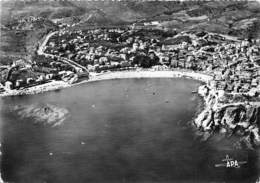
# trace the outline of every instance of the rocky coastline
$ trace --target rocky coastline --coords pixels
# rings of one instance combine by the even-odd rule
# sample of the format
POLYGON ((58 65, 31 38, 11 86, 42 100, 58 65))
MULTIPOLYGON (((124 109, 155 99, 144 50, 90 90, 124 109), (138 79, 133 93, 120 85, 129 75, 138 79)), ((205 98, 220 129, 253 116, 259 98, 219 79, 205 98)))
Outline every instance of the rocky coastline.
POLYGON ((197 117, 194 121, 195 126, 203 132, 208 138, 215 133, 219 133, 223 134, 228 137, 233 136, 233 135, 237 136, 240 140, 234 145, 239 148, 245 148, 254 149, 260 146, 260 130, 259 132, 260 124, 260 107, 259 102, 230 103, 222 103, 218 93, 219 92, 212 89, 207 85, 203 85, 199 87, 198 92, 204 99, 205 103, 205 106, 203 110, 197 117))
MULTIPOLYGON (((89 79, 76 84, 56 85, 51 84, 35 88, 32 90, 28 89, 24 91, 18 91, 11 95, 24 95, 41 93, 47 91, 79 85, 80 84, 102 80, 129 78, 187 78, 201 81, 205 83, 198 88, 198 94, 204 98, 204 108, 194 120, 194 124, 207 138, 216 133, 224 134, 228 137, 235 135, 241 139, 235 144, 242 148, 247 148, 254 149, 260 146, 260 102, 228 103, 222 103, 218 91, 211 88, 208 83, 214 78, 212 76, 202 73, 183 71, 165 71, 143 70, 139 70, 131 71, 109 72, 91 75, 89 79)), ((46 110, 46 108, 39 108, 36 112, 37 116, 41 116, 49 111, 53 112, 53 110, 46 110)), ((53 120, 48 123, 57 126, 53 122, 57 120, 53 120)), ((4 182, 3 181, 0 173, 0 183, 4 182)), ((54 118, 58 116, 55 111, 54 118)), ((10 96, 9 94, 4 96, 10 96)), ((52 109, 56 109, 54 106, 52 109)), ((49 115, 46 114, 45 117, 49 115)))
POLYGON ((209 137, 215 133, 220 133, 225 134, 228 136, 235 135, 241 138, 239 143, 238 141, 239 146, 244 146, 247 148, 257 148, 260 144, 260 129, 259 131, 260 123, 260 102, 251 102, 229 103, 225 103, 221 102, 220 92, 210 87, 209 82, 214 78, 208 74, 189 71, 177 70, 167 70, 159 71, 151 69, 144 70, 143 68, 130 71, 128 70, 124 71, 97 73, 90 73, 90 77, 89 80, 84 80, 78 83, 70 84, 63 82, 55 82, 42 86, 38 86, 24 90, 19 90, 2 96, 24 95, 35 94, 53 90, 75 86, 80 84, 102 80, 129 78, 187 78, 201 81, 205 83, 198 88, 198 93, 204 98, 205 104, 204 108, 194 120, 194 125, 201 131, 209 137))

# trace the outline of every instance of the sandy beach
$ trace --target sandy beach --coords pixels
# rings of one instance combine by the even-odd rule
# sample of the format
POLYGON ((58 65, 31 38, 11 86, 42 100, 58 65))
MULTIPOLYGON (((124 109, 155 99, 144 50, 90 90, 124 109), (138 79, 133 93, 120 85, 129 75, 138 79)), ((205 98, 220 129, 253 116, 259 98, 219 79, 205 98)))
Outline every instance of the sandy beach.
POLYGON ((114 72, 94 73, 90 73, 90 77, 89 80, 85 80, 78 83, 70 84, 66 82, 62 81, 53 81, 49 83, 44 84, 35 86, 28 88, 16 90, 10 90, 0 94, 0 97, 12 96, 21 95, 27 95, 41 93, 69 87, 71 87, 85 83, 97 81, 102 80, 116 79, 131 78, 179 78, 183 77, 198 80, 203 82, 207 82, 213 79, 212 76, 207 75, 205 74, 192 72, 182 71, 162 71, 144 70, 146 71, 141 70, 137 71, 120 71, 114 72))

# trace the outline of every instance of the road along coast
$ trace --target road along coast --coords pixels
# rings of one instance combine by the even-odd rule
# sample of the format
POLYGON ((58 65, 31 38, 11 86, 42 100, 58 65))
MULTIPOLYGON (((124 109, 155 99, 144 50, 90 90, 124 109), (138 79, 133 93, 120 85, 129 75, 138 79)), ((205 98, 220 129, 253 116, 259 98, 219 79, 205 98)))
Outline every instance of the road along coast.
POLYGON ((16 90, 8 90, 0 95, 2 97, 6 96, 25 95, 41 93, 48 91, 56 90, 64 88, 70 87, 81 84, 100 80, 116 79, 123 78, 175 78, 184 77, 202 81, 205 82, 211 81, 212 77, 208 75, 194 72, 178 71, 155 71, 151 69, 147 70, 145 70, 139 69, 141 70, 131 71, 119 71, 115 72, 95 73, 90 73, 90 77, 88 80, 84 80, 80 82, 72 84, 62 81, 52 81, 48 83, 43 84, 27 88, 16 90))

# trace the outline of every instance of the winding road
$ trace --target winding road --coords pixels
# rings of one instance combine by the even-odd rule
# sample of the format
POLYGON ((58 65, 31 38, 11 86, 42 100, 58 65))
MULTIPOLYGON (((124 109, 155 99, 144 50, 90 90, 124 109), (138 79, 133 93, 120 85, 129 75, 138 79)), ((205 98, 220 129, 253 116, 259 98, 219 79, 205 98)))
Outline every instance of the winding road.
POLYGON ((59 32, 57 31, 53 32, 52 32, 47 35, 44 40, 42 44, 40 45, 38 51, 37 49, 37 54, 39 55, 43 55, 47 57, 55 57, 60 60, 67 64, 71 65, 72 66, 77 70, 79 70, 83 71, 88 72, 88 69, 85 67, 69 59, 54 55, 45 53, 44 50, 45 52, 46 45, 49 39, 53 36, 59 32))

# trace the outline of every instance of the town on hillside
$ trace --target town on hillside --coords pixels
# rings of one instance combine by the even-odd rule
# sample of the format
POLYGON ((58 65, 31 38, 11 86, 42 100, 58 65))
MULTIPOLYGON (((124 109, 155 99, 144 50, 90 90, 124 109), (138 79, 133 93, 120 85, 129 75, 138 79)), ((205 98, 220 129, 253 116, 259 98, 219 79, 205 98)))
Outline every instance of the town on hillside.
POLYGON ((60 182, 65 183, 78 182, 197 182, 260 182, 260 2, 255 0, 245 1, 223 1, 122 0, 0 0, 0 148, 0 183, 15 182, 60 182))
MULTIPOLYGON (((170 30, 151 28, 152 25, 158 25, 154 22, 148 23, 134 23, 128 26, 118 27, 98 27, 82 30, 77 30, 69 29, 74 26, 63 23, 56 23, 60 28, 56 31, 50 32, 36 45, 35 54, 30 60, 16 60, 10 65, 1 67, 1 92, 5 92, 9 90, 18 90, 50 82, 54 80, 66 82, 70 84, 86 80, 94 73, 101 73, 110 71, 135 70, 139 68, 157 70, 180 70, 204 73, 210 75, 214 78, 209 84, 214 89, 225 93, 229 102, 233 100, 240 101, 259 101, 260 97, 260 47, 259 40, 255 39, 240 39, 235 37, 203 31, 198 32, 194 31, 185 31, 177 33, 176 31, 170 30)), ((45 21, 41 18, 31 17, 18 21, 24 25, 26 22, 45 21)))

